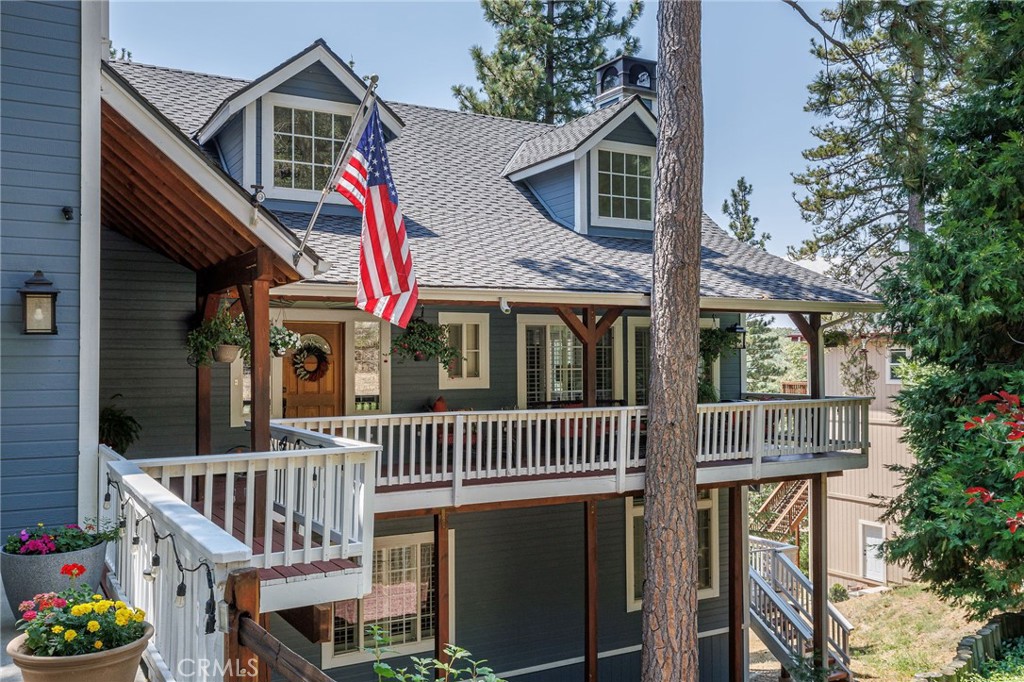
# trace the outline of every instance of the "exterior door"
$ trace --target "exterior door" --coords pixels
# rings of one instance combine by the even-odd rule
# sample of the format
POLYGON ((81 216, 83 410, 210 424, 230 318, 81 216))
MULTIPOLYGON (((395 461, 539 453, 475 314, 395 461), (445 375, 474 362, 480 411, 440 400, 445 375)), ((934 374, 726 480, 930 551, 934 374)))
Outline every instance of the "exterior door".
MULTIPOLYGON (((296 374, 293 364, 293 353, 289 352, 282 363, 283 379, 283 413, 285 418, 309 418, 338 416, 344 413, 343 377, 344 373, 343 323, 310 323, 286 322, 285 326, 301 335, 303 343, 311 342, 317 344, 325 351, 328 362, 327 372, 317 380, 300 379, 296 374)), ((316 361, 307 359, 307 369, 314 369, 316 361)))
POLYGON ((884 538, 884 528, 874 525, 862 524, 863 575, 866 579, 881 583, 886 582, 886 565, 880 551, 880 546, 884 538))

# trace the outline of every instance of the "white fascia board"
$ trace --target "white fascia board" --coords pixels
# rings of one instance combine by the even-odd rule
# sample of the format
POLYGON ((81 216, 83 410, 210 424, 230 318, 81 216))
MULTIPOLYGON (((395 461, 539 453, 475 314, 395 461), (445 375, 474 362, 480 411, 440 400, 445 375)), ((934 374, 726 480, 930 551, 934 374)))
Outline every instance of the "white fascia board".
POLYGON ((809 301, 774 299, 748 299, 717 297, 701 297, 700 302, 701 309, 714 311, 731 312, 823 313, 824 314, 846 312, 872 313, 884 311, 884 305, 880 302, 843 302, 809 301))
POLYGON ((508 175, 509 179, 514 182, 518 182, 525 179, 574 161, 578 157, 572 152, 565 153, 524 169, 515 172, 508 175))
MULTIPOLYGON (((322 64, 348 89, 359 98, 366 92, 366 84, 344 69, 323 46, 318 45, 307 53, 282 67, 259 83, 239 94, 230 98, 219 112, 199 130, 197 137, 200 144, 204 144, 217 133, 230 118, 248 105, 317 62, 322 64)), ((387 109, 382 107, 380 113, 384 125, 398 136, 403 126, 399 122, 387 109)))
POLYGON ((304 279, 316 276, 318 263, 323 267, 322 262, 304 253, 296 265, 292 260, 298 246, 260 209, 255 209, 255 220, 253 220, 254 208, 247 197, 243 195, 232 181, 214 171, 199 155, 199 149, 169 130, 166 125, 128 93, 109 74, 103 73, 102 98, 130 122, 143 135, 165 153, 170 160, 195 180, 244 225, 264 244, 289 265, 304 279))

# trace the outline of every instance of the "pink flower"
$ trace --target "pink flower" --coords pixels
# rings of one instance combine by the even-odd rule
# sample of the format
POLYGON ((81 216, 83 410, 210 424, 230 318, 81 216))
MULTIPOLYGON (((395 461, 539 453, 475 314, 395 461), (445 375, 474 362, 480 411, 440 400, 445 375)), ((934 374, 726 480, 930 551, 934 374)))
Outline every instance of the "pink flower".
POLYGON ((18 610, 21 612, 27 611, 33 609, 35 606, 35 602, 32 600, 27 600, 20 603, 18 610))
POLYGON ((38 614, 34 611, 29 610, 23 613, 22 619, 26 621, 31 621, 35 619, 38 614))
POLYGON ((56 608, 62 608, 67 605, 67 601, 60 597, 55 597, 52 602, 52 606, 56 608))

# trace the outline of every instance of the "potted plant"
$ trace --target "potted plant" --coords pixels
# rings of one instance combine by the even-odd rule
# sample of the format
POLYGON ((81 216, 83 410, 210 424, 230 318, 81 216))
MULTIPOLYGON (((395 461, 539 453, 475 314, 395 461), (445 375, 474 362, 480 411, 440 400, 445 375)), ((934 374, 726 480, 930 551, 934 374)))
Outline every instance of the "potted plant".
POLYGON ((124 409, 116 406, 114 401, 123 395, 118 393, 112 396, 109 404, 102 408, 99 415, 99 442, 110 447, 120 454, 125 454, 130 446, 137 440, 141 429, 140 423, 124 409))
POLYGON ((299 334, 281 325, 272 325, 270 328, 270 348, 271 352, 274 356, 281 357, 285 356, 287 352, 299 348, 301 342, 301 338, 299 334))
POLYGON ((110 600, 95 592, 86 584, 77 584, 79 579, 90 572, 82 564, 66 563, 59 570, 71 583, 64 591, 41 593, 22 601, 18 607, 21 617, 16 627, 23 632, 7 645, 7 652, 21 671, 25 682, 62 682, 73 677, 78 682, 130 682, 135 679, 143 651, 153 634, 153 626, 145 622, 145 613, 140 609, 134 609, 121 601, 110 600))
POLYGON ((243 316, 231 316, 224 307, 214 316, 203 321, 198 327, 190 331, 186 339, 186 345, 190 364, 197 366, 210 365, 213 359, 219 362, 234 362, 242 348, 248 345, 248 333, 243 316))
POLYGON ((447 328, 419 318, 410 321, 404 333, 393 341, 391 349, 391 355, 410 358, 416 361, 423 361, 432 357, 436 358, 441 365, 446 367, 456 360, 461 358, 460 352, 449 344, 447 328))
POLYGON ((59 590, 66 582, 60 571, 63 564, 72 563, 84 566, 92 575, 100 576, 104 565, 106 542, 117 538, 120 532, 118 527, 98 528, 94 523, 87 523, 84 528, 76 524, 48 527, 41 523, 32 528, 26 528, 9 536, 4 544, 0 566, 0 575, 11 608, 35 595, 59 590))

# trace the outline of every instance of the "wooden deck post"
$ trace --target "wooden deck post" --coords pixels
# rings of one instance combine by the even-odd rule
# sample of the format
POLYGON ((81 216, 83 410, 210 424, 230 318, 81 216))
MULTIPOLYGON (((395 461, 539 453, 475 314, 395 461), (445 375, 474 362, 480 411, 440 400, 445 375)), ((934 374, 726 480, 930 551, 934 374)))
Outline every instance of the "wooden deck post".
POLYGON ((789 317, 794 323, 807 342, 809 347, 808 358, 808 392, 810 397, 819 399, 824 397, 824 346, 821 336, 821 313, 812 313, 806 316, 799 313, 790 313, 789 317))
POLYGON ((597 500, 589 499, 584 504, 585 520, 584 524, 585 544, 585 645, 584 676, 585 682, 597 682, 598 676, 598 559, 597 536, 597 500))
MULTIPOLYGON (((196 423, 195 442, 196 454, 200 455, 212 453, 212 369, 209 364, 196 366, 196 376, 195 417, 196 423)), ((216 315, 219 304, 219 296, 215 294, 202 294, 198 296, 198 309, 201 314, 201 322, 210 319, 216 315)))
POLYGON ((251 682, 260 669, 259 660, 255 653, 242 645, 240 638, 240 621, 243 616, 255 619, 259 618, 260 608, 260 584, 257 568, 247 568, 234 570, 228 576, 225 589, 225 600, 228 605, 229 615, 228 631, 225 637, 225 661, 226 667, 225 682, 251 682))
POLYGON ((445 648, 449 643, 451 615, 450 610, 449 582, 450 576, 450 561, 448 509, 441 509, 434 516, 434 544, 435 560, 434 575, 435 585, 436 613, 435 650, 434 655, 437 660, 447 662, 445 648))
POLYGON ((569 306, 556 306, 556 312, 570 330, 583 345, 583 402, 586 407, 597 407, 597 344, 623 312, 622 308, 608 308, 599 320, 594 306, 584 306, 582 322, 569 306))
POLYGON ((744 534, 742 494, 739 486, 734 486, 728 489, 728 518, 729 606, 729 682, 741 682, 745 681, 744 628, 745 617, 744 584, 748 578, 743 571, 744 534))
POLYGON ((828 588, 827 551, 827 505, 828 481, 827 474, 821 473, 811 479, 810 494, 811 518, 811 551, 812 609, 814 661, 814 667, 823 670, 828 668, 828 622, 827 599, 828 588))

